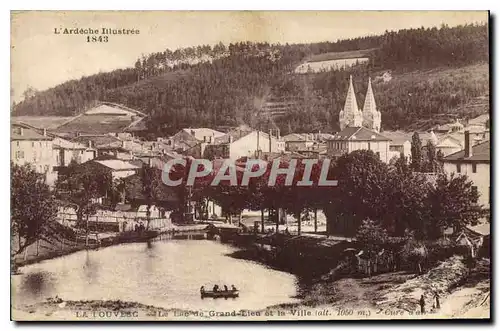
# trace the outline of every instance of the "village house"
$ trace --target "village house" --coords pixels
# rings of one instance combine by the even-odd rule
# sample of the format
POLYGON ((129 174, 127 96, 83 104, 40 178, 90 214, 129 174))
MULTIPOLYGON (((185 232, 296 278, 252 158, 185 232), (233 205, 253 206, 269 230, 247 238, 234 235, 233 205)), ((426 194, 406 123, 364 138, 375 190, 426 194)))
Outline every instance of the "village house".
POLYGON ((390 159, 389 147, 391 140, 376 132, 363 127, 348 127, 336 134, 335 134, 333 138, 328 141, 327 154, 330 157, 334 159, 357 150, 372 150, 383 162, 388 163, 390 159))
POLYGON ((78 142, 82 144, 86 144, 92 146, 96 151, 96 158, 112 158, 125 160, 129 160, 133 159, 133 154, 131 150, 124 147, 130 143, 124 141, 116 136, 116 134, 108 134, 88 135, 80 134, 71 140, 74 142, 78 142))
POLYGON ((389 146, 389 153, 388 158, 390 160, 395 157, 399 158, 402 154, 409 159, 411 156, 411 134, 405 132, 399 131, 385 131, 381 133, 387 138, 390 139, 389 146))
POLYGON ((246 126, 241 126, 220 137, 216 138, 214 143, 203 143, 203 156, 210 159, 217 158, 222 158, 226 159, 237 160, 242 157, 255 157, 262 153, 270 152, 275 153, 283 153, 285 150, 285 142, 280 139, 278 131, 274 136, 272 130, 268 133, 252 129, 246 126))
POLYGON ((434 129, 439 135, 439 141, 436 145, 437 149, 442 151, 445 156, 452 154, 465 148, 464 136, 464 132, 468 130, 470 139, 472 140, 474 145, 484 141, 489 140, 489 128, 488 124, 489 120, 489 114, 484 114, 472 119, 463 121, 463 124, 457 119, 455 122, 441 125, 434 129))
POLYGON ((214 143, 215 139, 219 137, 224 136, 224 133, 208 128, 184 128, 170 138, 172 149, 178 152, 197 158, 201 158, 204 152, 204 148, 206 144, 210 144, 214 143), (206 143, 203 146, 202 143, 206 143))
POLYGON ((37 173, 44 174, 46 179, 46 183, 50 186, 54 184, 58 174, 54 172, 55 161, 53 147, 53 138, 48 135, 45 129, 42 134, 41 134, 29 126, 17 123, 13 123, 11 127, 11 160, 14 164, 21 165, 30 164, 37 173))
POLYGON ((55 163, 55 167, 66 167, 73 161, 77 163, 84 163, 95 158, 97 151, 92 146, 92 142, 90 141, 85 145, 77 142, 69 141, 65 139, 56 136, 53 140, 53 144, 55 163))
POLYGON ((313 147, 314 141, 306 134, 291 133, 287 135, 282 138, 285 143, 285 150, 288 151, 292 151, 307 150, 313 147))
POLYGON ((490 202, 490 147, 490 140, 474 145, 468 131, 464 132, 465 138, 465 149, 447 156, 444 159, 444 171, 449 174, 454 173, 467 175, 470 180, 474 183, 474 187, 480 195, 479 199, 479 203, 489 208, 490 202))
POLYGON ((117 159, 110 159, 106 160, 95 160, 89 161, 99 166, 104 168, 106 171, 110 172, 113 180, 115 179, 124 178, 135 175, 141 167, 126 161, 117 159))

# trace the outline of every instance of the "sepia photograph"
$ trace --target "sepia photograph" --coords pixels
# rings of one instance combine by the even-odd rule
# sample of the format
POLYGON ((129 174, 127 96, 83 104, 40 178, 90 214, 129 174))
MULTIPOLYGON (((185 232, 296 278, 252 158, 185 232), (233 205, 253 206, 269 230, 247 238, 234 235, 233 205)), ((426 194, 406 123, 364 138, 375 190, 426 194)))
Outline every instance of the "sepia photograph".
POLYGON ((10 311, 12 321, 194 321, 198 322, 309 321, 422 320, 491 319, 491 265, 490 86, 490 12, 485 11, 10 11, 10 311))

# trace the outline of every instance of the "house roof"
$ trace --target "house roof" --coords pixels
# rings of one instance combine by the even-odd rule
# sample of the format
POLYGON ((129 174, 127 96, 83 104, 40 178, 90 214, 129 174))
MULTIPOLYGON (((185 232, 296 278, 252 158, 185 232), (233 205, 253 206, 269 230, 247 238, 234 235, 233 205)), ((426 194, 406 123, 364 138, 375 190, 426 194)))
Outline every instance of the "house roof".
POLYGON ((212 136, 216 137, 216 138, 224 135, 224 133, 208 128, 184 128, 183 130, 192 136, 199 141, 203 141, 204 137, 212 136))
POLYGON ((294 142, 298 142, 305 141, 306 139, 304 136, 304 135, 296 133, 292 133, 282 137, 282 139, 286 142, 292 141, 294 142))
POLYGON ((124 142, 120 139, 116 137, 109 135, 80 135, 71 140, 73 141, 81 143, 88 143, 88 140, 92 142, 93 147, 97 148, 104 147, 108 147, 112 146, 121 147, 123 143, 124 142))
POLYGON ((348 127, 336 134, 334 136, 331 140, 338 140, 359 141, 389 141, 392 140, 376 132, 363 127, 348 127))
POLYGON ((475 118, 469 120, 468 123, 470 125, 480 125, 484 126, 486 122, 490 119, 490 115, 488 114, 482 114, 475 118))
POLYGON ((472 161, 490 162, 490 142, 488 139, 487 141, 480 143, 476 145, 472 146, 472 156, 465 158, 465 149, 447 156, 444 159, 445 162, 455 162, 459 161, 463 162, 472 161))
POLYGON ((49 136, 45 136, 32 129, 22 125, 14 124, 11 127, 11 141, 16 140, 52 140, 53 138, 49 136), (21 128, 22 130, 22 135, 21 132, 21 128))
POLYGON ((108 160, 94 160, 95 162, 100 164, 114 171, 127 170, 131 170, 140 169, 140 167, 138 166, 122 160, 115 159, 112 159, 108 160))
POLYGON ((53 145, 54 148, 67 149, 83 150, 92 149, 81 143, 72 141, 68 141, 68 140, 57 137, 58 138, 54 138, 53 145))
MULTIPOLYGON (((218 144, 222 144, 229 143, 230 139, 231 138, 233 142, 246 136, 254 131, 252 128, 245 126, 241 126, 243 127, 236 128, 232 130, 221 136, 215 138, 214 143, 218 144)), ((267 136, 267 134, 260 132, 261 136, 263 134, 267 136)))
POLYGON ((391 140, 391 145, 401 145, 408 141, 411 142, 411 133, 409 133, 401 131, 383 131, 382 133, 383 135, 391 140))

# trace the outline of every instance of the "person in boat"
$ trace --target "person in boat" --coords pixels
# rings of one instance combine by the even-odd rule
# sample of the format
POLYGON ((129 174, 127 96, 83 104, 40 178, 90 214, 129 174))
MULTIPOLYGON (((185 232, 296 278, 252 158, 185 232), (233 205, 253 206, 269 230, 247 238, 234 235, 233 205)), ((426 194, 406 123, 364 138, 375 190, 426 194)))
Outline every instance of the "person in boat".
POLYGON ((206 292, 205 291, 204 286, 201 286, 200 290, 200 294, 201 292, 202 294, 206 292))
POLYGON ((214 285, 213 290, 213 292, 218 292, 219 288, 219 286, 218 285, 214 285))
POLYGON ((228 288, 227 285, 224 285, 224 291, 227 292, 228 292, 228 288))
POLYGON ((237 288, 233 285, 231 285, 231 290, 233 291, 237 291, 237 288))

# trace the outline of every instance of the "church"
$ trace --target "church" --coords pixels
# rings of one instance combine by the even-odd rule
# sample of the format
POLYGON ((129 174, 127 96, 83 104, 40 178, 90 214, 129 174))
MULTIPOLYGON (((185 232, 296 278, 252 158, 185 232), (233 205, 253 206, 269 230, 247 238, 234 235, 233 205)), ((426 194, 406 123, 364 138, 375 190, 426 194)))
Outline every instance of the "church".
POLYGON ((381 113, 377 108, 372 88, 371 79, 369 78, 367 91, 364 104, 362 110, 359 110, 353 86, 352 76, 350 76, 348 89, 346 99, 343 110, 340 111, 339 118, 339 122, 341 131, 334 135, 332 139, 328 142, 327 153, 331 158, 336 158, 346 153, 349 153, 355 150, 371 150, 384 162, 388 163, 391 157, 390 148, 391 139, 380 134, 381 126, 381 113))
MULTIPOLYGON (((377 108, 370 78, 368 78, 368 86, 362 111, 358 106, 354 90, 352 76, 350 76, 348 89, 344 106, 339 115, 339 123, 341 131, 335 134, 327 143, 327 155, 334 159, 356 150, 372 150, 384 162, 388 163, 393 158, 398 157, 402 154, 409 158, 411 157, 411 141, 413 132, 397 131, 382 131, 381 124, 381 113, 377 108)), ((429 141, 445 156, 452 154, 464 149, 465 144, 464 131, 472 132, 472 136, 476 144, 489 140, 489 130, 485 124, 489 116, 485 114, 469 121, 466 127, 458 122, 439 126, 428 132, 419 132, 419 137, 424 147, 429 141), (434 130, 440 135, 435 135, 434 130)))
POLYGON ((377 109, 371 83, 371 78, 369 78, 367 91, 362 112, 358 107, 352 80, 352 76, 350 76, 349 85, 344 108, 340 113, 339 117, 340 129, 343 130, 348 127, 363 127, 376 132, 380 132, 381 126, 381 113, 377 109))

